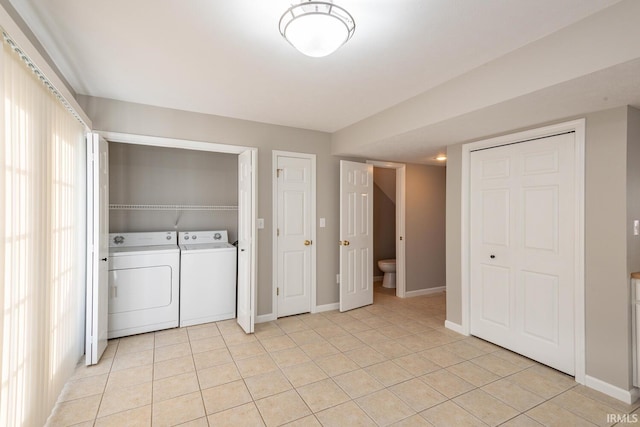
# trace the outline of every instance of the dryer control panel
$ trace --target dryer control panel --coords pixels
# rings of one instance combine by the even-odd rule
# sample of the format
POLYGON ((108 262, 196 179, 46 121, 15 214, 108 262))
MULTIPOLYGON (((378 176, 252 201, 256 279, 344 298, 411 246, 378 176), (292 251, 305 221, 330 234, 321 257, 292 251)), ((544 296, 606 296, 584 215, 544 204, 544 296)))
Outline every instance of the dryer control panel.
POLYGON ((180 244, 188 244, 192 245, 197 244, 224 243, 228 243, 228 235, 227 230, 215 230, 211 231, 191 231, 179 232, 178 239, 180 244))

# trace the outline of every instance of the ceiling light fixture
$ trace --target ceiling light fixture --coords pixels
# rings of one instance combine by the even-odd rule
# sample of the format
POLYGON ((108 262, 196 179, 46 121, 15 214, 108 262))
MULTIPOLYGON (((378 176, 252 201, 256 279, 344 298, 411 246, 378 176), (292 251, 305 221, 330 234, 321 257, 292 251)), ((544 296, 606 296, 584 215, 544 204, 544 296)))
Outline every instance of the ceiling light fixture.
POLYGON ((447 156, 442 154, 440 155, 438 155, 435 159, 435 160, 440 161, 445 161, 447 160, 447 156))
POLYGON ((343 8, 334 4, 331 0, 322 1, 304 0, 299 4, 291 6, 282 16, 279 23, 279 29, 282 36, 294 47, 303 54, 312 57, 324 57, 334 52, 353 36, 355 29, 355 22, 352 16, 343 8))

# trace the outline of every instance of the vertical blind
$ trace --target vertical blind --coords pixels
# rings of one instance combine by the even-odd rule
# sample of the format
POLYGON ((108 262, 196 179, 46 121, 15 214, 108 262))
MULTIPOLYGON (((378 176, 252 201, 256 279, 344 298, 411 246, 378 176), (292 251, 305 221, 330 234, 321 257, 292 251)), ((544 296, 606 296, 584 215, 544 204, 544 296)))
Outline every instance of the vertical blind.
POLYGON ((2 280, 0 291, 0 304, 2 311, 0 318, 0 426, 43 426, 66 380, 70 377, 83 350, 83 339, 85 223, 85 161, 84 128, 8 43, 4 41, 0 56, 0 85, 4 98, 0 108, 0 129, 4 143, 0 155, 0 236, 3 243, 0 249, 0 273, 2 280))

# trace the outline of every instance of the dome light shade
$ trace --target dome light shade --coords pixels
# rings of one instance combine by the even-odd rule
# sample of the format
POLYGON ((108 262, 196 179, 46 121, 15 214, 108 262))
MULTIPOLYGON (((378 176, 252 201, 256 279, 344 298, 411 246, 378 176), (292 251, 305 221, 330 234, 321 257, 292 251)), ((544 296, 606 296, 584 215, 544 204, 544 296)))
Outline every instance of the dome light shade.
POLYGON ((302 53, 311 57, 324 57, 334 52, 354 35, 355 23, 352 16, 343 8, 328 1, 308 1, 304 0, 300 4, 292 6, 282 15, 279 25, 281 35, 294 47, 302 53))

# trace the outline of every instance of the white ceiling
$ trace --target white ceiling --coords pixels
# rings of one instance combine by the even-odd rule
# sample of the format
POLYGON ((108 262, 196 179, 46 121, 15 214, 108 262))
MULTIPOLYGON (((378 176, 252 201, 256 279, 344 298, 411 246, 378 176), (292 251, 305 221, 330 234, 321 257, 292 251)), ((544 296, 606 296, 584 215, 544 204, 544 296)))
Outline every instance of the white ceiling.
POLYGON ((330 57, 309 58, 295 51, 278 33, 278 19, 294 0, 48 0, 10 0, 37 36, 77 94, 88 95, 269 123, 330 132, 334 132, 415 96, 614 4, 620 0, 335 0, 355 17, 356 27, 354 38, 330 57))

